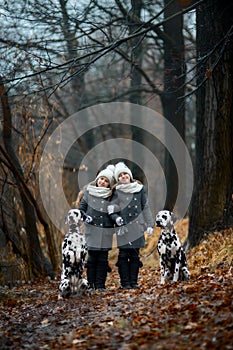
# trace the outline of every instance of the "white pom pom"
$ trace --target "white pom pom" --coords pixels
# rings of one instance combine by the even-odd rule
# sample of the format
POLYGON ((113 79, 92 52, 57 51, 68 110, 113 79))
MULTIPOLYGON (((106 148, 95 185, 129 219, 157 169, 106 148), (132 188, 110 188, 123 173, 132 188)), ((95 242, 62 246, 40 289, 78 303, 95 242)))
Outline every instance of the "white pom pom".
POLYGON ((106 169, 107 169, 113 172, 114 174, 115 166, 113 165, 108 165, 106 169))
POLYGON ((120 162, 116 164, 116 167, 126 167, 125 163, 121 162, 120 162))

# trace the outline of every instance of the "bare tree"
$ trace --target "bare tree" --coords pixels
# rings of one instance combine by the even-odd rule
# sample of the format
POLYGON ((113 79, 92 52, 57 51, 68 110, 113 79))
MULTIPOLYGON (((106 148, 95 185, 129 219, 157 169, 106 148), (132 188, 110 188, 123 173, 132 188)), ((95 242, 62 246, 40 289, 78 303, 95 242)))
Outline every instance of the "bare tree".
MULTIPOLYGON (((181 14, 164 23, 164 34, 165 38, 164 43, 164 90, 161 96, 164 116, 175 128, 179 133, 183 140, 185 140, 185 113, 184 106, 182 106, 182 101, 178 98, 184 95, 185 89, 185 52, 183 32, 183 16, 181 14)), ((178 178, 175 163, 170 155, 166 150, 165 167, 165 171, 167 183, 167 196, 165 206, 166 209, 173 211, 176 200, 178 188, 183 186, 183 184, 178 184, 178 178)), ((165 0, 164 3, 165 10, 164 12, 165 18, 169 18, 175 14, 180 13, 182 8, 179 1, 173 1, 171 5, 170 0, 165 0)), ((171 135, 166 135, 167 143, 172 143, 171 135)), ((172 148, 176 149, 175 143, 172 148)), ((184 159, 181 154, 179 156, 184 159)))
POLYGON ((53 269, 50 263, 45 257, 42 252, 39 240, 39 235, 36 224, 36 220, 35 209, 37 209, 37 213, 44 227, 47 234, 48 242, 51 249, 51 258, 56 269, 56 264, 53 258, 55 252, 53 239, 52 239, 47 222, 43 217, 30 190, 25 182, 24 175, 19 161, 14 149, 14 145, 12 139, 12 118, 6 90, 0 78, 0 94, 3 112, 3 140, 5 149, 0 145, 1 158, 7 167, 13 174, 20 193, 24 210, 25 222, 25 226, 30 248, 27 255, 21 254, 26 257, 29 268, 31 269, 34 275, 49 275, 53 278, 54 274, 53 269))
POLYGON ((197 47, 198 67, 197 72, 198 76, 197 83, 197 114, 196 137, 196 173, 194 193, 190 210, 190 223, 188 239, 188 244, 191 246, 198 244, 205 234, 218 229, 223 229, 233 224, 233 205, 232 201, 233 185, 233 148, 232 144, 233 136, 233 86, 232 82, 233 64, 232 38, 233 32, 232 20, 233 12, 233 4, 228 2, 215 0, 213 1, 208 0, 197 7, 197 47))

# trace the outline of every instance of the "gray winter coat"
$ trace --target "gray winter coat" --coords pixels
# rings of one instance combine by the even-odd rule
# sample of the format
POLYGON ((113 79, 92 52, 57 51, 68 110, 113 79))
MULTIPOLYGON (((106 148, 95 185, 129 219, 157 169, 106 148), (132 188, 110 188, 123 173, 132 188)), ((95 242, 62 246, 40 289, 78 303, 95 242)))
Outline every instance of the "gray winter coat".
MULTIPOLYGON (((148 203, 147 195, 143 187, 139 192, 133 193, 127 193, 120 190, 115 190, 111 202, 114 208, 114 213, 110 215, 114 221, 120 216, 122 217, 124 222, 123 231, 126 232, 122 235, 117 235, 117 244, 119 248, 140 248, 145 246, 145 241, 144 232, 147 227, 153 227, 153 220, 151 212, 148 203)), ((120 228, 119 233, 122 232, 120 228)))
POLYGON ((114 227, 114 223, 107 213, 107 208, 110 203, 109 198, 105 198, 99 197, 92 195, 86 190, 80 203, 79 209, 83 211, 88 215, 92 217, 93 221, 89 224, 85 223, 85 227, 84 231, 88 248, 89 249, 107 250, 112 248, 112 244, 113 234, 116 231, 112 228, 114 227))

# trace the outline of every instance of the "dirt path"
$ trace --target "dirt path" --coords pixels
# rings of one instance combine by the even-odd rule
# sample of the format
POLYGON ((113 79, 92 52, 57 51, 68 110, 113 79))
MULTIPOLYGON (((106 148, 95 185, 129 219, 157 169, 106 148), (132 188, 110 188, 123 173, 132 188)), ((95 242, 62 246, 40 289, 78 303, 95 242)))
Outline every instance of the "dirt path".
POLYGON ((1 300, 0 309, 0 335, 1 349, 114 349, 118 350, 151 349, 199 349, 233 349, 232 341, 233 331, 232 302, 232 273, 230 268, 222 266, 212 274, 207 272, 197 277, 193 276, 192 280, 188 283, 168 284, 164 286, 160 286, 158 270, 151 267, 143 267, 140 272, 140 282, 141 288, 137 290, 123 291, 119 289, 118 275, 115 269, 109 274, 107 282, 107 290, 103 292, 95 292, 89 295, 60 301, 57 300, 57 290, 59 281, 39 281, 10 290, 0 289, 1 300))

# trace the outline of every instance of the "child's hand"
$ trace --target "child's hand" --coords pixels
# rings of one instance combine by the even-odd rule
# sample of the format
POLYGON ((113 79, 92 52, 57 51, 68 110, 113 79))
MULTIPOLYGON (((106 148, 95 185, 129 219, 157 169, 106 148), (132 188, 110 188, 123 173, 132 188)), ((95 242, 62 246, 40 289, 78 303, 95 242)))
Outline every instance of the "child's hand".
POLYGON ((152 227, 148 227, 146 233, 147 231, 147 235, 150 236, 153 234, 153 228, 152 227))
POLYGON ((123 219, 121 218, 123 217, 118 217, 116 220, 117 227, 118 226, 122 226, 124 223, 123 219))

